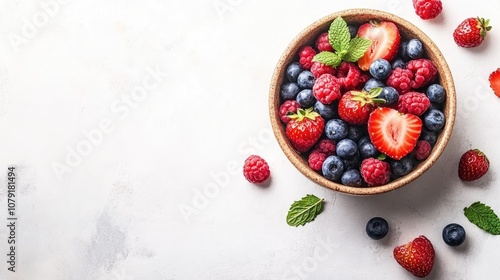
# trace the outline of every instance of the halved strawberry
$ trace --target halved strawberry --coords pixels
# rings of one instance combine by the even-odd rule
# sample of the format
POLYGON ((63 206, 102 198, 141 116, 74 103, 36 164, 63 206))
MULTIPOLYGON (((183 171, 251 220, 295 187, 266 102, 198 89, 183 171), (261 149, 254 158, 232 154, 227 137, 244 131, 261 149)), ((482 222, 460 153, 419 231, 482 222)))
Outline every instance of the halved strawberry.
POLYGON ((493 90, 496 96, 500 97, 500 68, 498 68, 498 69, 491 73, 489 77, 490 86, 493 90))
POLYGON ((372 112, 368 121, 368 130, 370 139, 377 150, 396 160, 399 160, 410 153, 414 148, 420 135, 422 128, 422 122, 420 118, 411 114, 403 114, 396 110, 384 107, 379 107, 372 112))
POLYGON ((358 36, 373 41, 369 48, 365 53, 358 61, 358 65, 363 71, 367 71, 374 60, 381 58, 385 59, 389 61, 395 57, 398 51, 401 38, 398 28, 394 23, 386 21, 380 22, 373 20, 368 23, 361 25, 358 30, 358 36))

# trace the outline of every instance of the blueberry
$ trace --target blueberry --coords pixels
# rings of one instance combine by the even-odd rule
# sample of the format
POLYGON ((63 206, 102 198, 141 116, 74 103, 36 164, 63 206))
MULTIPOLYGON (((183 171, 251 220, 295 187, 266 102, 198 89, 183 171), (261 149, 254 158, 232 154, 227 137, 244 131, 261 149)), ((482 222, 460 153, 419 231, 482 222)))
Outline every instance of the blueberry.
POLYGON ((314 105, 314 110, 320 114, 323 118, 323 119, 328 120, 339 117, 338 116, 338 110, 337 103, 326 105, 318 101, 316 101, 314 105))
POLYGON ((428 98, 431 102, 434 102, 440 104, 445 100, 446 96, 445 90, 441 85, 437 84, 431 84, 427 89, 426 94, 428 98))
POLYGON ((437 132, 441 130, 444 127, 445 123, 445 116, 441 111, 434 109, 430 109, 432 110, 428 110, 424 117, 424 123, 426 128, 432 131, 437 132))
POLYGON ((390 165, 391 171, 395 177, 399 177, 404 176, 411 172, 413 169, 413 163, 410 157, 407 156, 397 161, 395 160, 390 161, 390 165))
POLYGON ((334 181, 338 181, 344 171, 344 166, 343 162, 338 156, 332 155, 328 157, 327 157, 323 163, 322 168, 322 172, 325 177, 329 180, 334 181))
POLYGON ((293 62, 287 67, 286 72, 286 76, 289 82, 296 82, 299 75, 304 69, 302 67, 299 62, 293 62))
POLYGON ((360 140, 358 145, 360 154, 363 159, 369 158, 371 157, 376 158, 378 157, 380 153, 374 146, 368 137, 366 138, 368 139, 363 139, 363 138, 360 140))
POLYGON ((304 108, 308 108, 313 106, 315 104, 316 100, 316 99, 313 94, 311 89, 303 89, 303 90, 299 92, 296 98, 297 104, 298 102, 300 106, 304 108))
POLYGON ((375 78, 381 80, 385 80, 390 74, 392 70, 392 68, 391 64, 387 60, 380 58, 372 62, 369 69, 370 74, 375 78))
POLYGON ((401 58, 397 58, 393 61, 392 65, 392 69, 399 68, 405 69, 406 68, 406 64, 401 58))
POLYGON ((338 141, 343 139, 347 137, 348 133, 348 130, 347 125, 343 120, 339 119, 331 119, 326 123, 325 128, 325 133, 327 137, 328 138, 332 140, 338 141))
POLYGON ((404 61, 407 61, 411 59, 407 56, 407 48, 408 42, 406 41, 402 41, 400 44, 398 52, 398 56, 404 61))
POLYGON ((451 223, 444 227, 442 233, 442 237, 445 243, 450 246, 458 246, 462 244, 465 241, 466 237, 466 233, 464 229, 461 225, 455 223, 451 223))
POLYGON ((290 82, 282 85, 281 92, 281 97, 285 100, 290 100, 295 99, 300 90, 299 86, 296 83, 290 82))
POLYGON ((361 137, 358 141, 358 147, 360 147, 364 142, 368 142, 367 141, 371 143, 371 141, 369 137, 370 136, 365 136, 361 137))
POLYGON ((379 98, 383 99, 387 102, 381 105, 384 106, 391 105, 397 103, 399 99, 399 95, 398 91, 394 88, 389 86, 384 86, 381 93, 378 97, 379 98))
POLYGON ((304 89, 312 89, 313 86, 315 81, 315 78, 312 73, 308 70, 304 70, 298 75, 297 82, 300 87, 304 89))
POLYGON ((352 139, 350 140, 358 141, 364 134, 364 128, 361 126, 355 126, 353 125, 348 127, 348 134, 347 138, 352 139))
POLYGON ((431 109, 435 109, 441 111, 442 111, 442 104, 439 104, 431 102, 430 105, 429 109, 430 108, 431 109))
POLYGON ((382 81, 372 78, 365 83, 364 90, 368 92, 373 88, 380 87, 384 87, 385 85, 382 81))
POLYGON ((437 135, 435 132, 428 130, 424 128, 421 133, 420 138, 421 139, 427 141, 431 146, 435 145, 435 144, 437 140, 437 135))
POLYGON ((344 185, 354 187, 361 187, 362 185, 362 180, 361 175, 359 171, 355 169, 351 169, 344 172, 341 177, 341 183, 344 185))
POLYGON ((360 159, 360 155, 359 151, 351 158, 347 159, 343 159, 344 165, 344 169, 347 170, 354 169, 359 170, 360 165, 361 161, 360 159))
POLYGON ((412 59, 418 59, 422 57, 424 52, 423 45, 421 41, 417 39, 412 39, 408 42, 407 46, 406 51, 407 56, 412 59))
POLYGON ((348 25, 350 36, 352 38, 356 37, 357 35, 357 27, 356 27, 352 25, 348 25))
POLYGON ((347 138, 339 141, 336 146, 336 153, 340 158, 345 159, 350 159, 354 157, 357 153, 358 152, 358 148, 357 143, 352 140, 347 138))
POLYGON ((389 227, 388 222, 384 219, 380 217, 375 217, 371 219, 367 222, 366 228, 366 232, 368 236, 372 239, 377 240, 379 240, 385 237, 389 231, 389 227))

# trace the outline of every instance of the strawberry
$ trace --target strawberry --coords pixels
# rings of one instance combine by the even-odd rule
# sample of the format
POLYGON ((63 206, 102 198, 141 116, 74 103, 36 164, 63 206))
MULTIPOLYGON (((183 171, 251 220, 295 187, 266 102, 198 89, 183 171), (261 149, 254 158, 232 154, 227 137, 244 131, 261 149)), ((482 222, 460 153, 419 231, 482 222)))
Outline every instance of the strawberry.
POLYGON ((383 107, 379 107, 370 114, 368 121, 368 131, 370 139, 375 148, 395 160, 399 160, 410 153, 414 148, 422 130, 422 120, 413 114, 403 114, 394 109, 383 107))
POLYGON ((375 107, 376 103, 385 103, 385 99, 375 98, 382 92, 382 88, 377 88, 368 92, 364 91, 350 91, 344 94, 340 100, 338 106, 338 113, 341 119, 349 124, 354 125, 359 125, 366 124, 368 120, 370 114, 375 107))
POLYGON ((454 39, 457 45, 461 47, 470 48, 479 46, 483 41, 486 36, 487 32, 492 28, 489 24, 489 19, 485 20, 486 19, 480 17, 474 18, 471 17, 466 19, 458 25, 453 34, 454 39))
POLYGON ((435 252, 432 244, 425 236, 421 235, 408 243, 395 247, 393 253, 395 260, 404 268, 415 276, 423 278, 429 274, 433 268, 435 256, 435 252))
POLYGON ((358 30, 358 36, 364 38, 371 40, 372 43, 368 49, 358 61, 358 65, 363 71, 367 71, 374 60, 381 58, 391 61, 396 55, 398 51, 401 38, 398 28, 394 23, 386 21, 381 22, 373 20, 368 23, 361 25, 358 30))
POLYGON ((485 175, 489 168, 489 161, 484 153, 477 149, 471 149, 463 154, 460 159, 459 163, 458 172, 459 178, 463 181, 472 181, 480 178, 485 175))
POLYGON ((313 108, 303 109, 299 108, 296 114, 289 115, 290 120, 287 124, 286 129, 286 134, 292 145, 299 153, 305 152, 315 145, 315 144, 323 133, 324 126, 325 124, 323 119, 317 112, 313 111, 313 108))
POLYGON ((491 73, 489 77, 490 86, 493 90, 496 96, 500 97, 500 68, 498 68, 498 69, 491 73))

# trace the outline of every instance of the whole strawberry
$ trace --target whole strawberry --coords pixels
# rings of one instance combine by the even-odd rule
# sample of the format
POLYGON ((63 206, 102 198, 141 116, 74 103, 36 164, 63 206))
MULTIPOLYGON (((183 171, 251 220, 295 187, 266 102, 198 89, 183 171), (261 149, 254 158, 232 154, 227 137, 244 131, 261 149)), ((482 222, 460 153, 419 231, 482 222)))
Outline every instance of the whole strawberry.
POLYGON ((324 126, 325 124, 323 118, 316 112, 311 108, 305 109, 299 108, 296 114, 292 114, 288 116, 291 120, 287 123, 286 130, 286 134, 292 145, 299 153, 305 152, 315 145, 315 144, 323 133, 324 126))
POLYGON ((470 48, 479 46, 483 41, 486 36, 488 31, 492 28, 489 24, 490 19, 479 18, 481 17, 474 18, 470 18, 466 19, 458 25, 453 34, 454 39, 457 45, 461 47, 470 48))
POLYGON ((432 243, 424 236, 420 235, 412 241, 403 245, 395 247, 393 253, 395 259, 401 266, 414 275, 422 278, 428 275, 431 271, 434 265, 435 253, 432 243))
POLYGON ((489 168, 489 161, 484 153, 477 149, 471 149, 462 155, 459 162, 458 173, 459 178, 463 181, 471 181, 476 180, 480 178, 485 175, 489 168))
POLYGON ((354 125, 359 125, 366 124, 368 120, 370 114, 373 110, 375 108, 375 104, 379 103, 383 103, 386 101, 383 99, 377 98, 380 93, 382 92, 382 88, 373 88, 370 92, 362 91, 350 91, 344 94, 341 98, 338 105, 338 113, 341 119, 349 124, 354 125))

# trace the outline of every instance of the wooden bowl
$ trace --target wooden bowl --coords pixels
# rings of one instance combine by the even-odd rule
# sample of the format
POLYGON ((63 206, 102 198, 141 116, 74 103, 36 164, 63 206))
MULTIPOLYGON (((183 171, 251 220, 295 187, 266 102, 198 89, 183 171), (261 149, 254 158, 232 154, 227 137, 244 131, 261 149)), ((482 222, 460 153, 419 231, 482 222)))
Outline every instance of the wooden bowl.
POLYGON ((270 85, 269 107, 270 119, 275 136, 283 152, 295 167, 309 179, 320 185, 342 193, 354 195, 371 195, 388 192, 404 186, 419 177, 434 164, 445 148, 451 135, 455 119, 456 103, 456 94, 453 79, 447 63, 439 49, 428 36, 411 23, 395 15, 382 11, 367 9, 351 9, 337 12, 320 19, 307 27, 288 45, 277 64, 270 85), (297 54, 300 47, 307 45, 314 45, 315 38, 323 32, 327 31, 332 21, 339 16, 340 16, 349 24, 359 24, 374 19, 394 22, 399 28, 402 38, 418 38, 423 44, 427 57, 433 61, 437 68, 439 77, 438 82, 446 89, 446 99, 444 107, 444 113, 446 117, 446 123, 429 157, 414 168, 412 172, 385 185, 373 187, 350 187, 329 180, 313 170, 308 166, 307 159, 295 151, 285 134, 285 126, 281 121, 279 116, 280 96, 280 91, 285 75, 287 65, 294 61, 298 61, 297 54))

